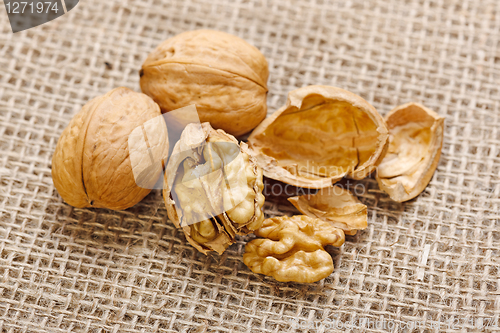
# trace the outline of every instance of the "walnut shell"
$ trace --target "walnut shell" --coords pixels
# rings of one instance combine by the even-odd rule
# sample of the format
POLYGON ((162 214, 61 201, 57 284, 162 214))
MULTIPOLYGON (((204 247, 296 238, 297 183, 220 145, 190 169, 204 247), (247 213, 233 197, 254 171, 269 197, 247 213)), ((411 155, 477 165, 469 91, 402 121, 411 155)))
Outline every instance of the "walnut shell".
POLYGON ((142 66, 140 83, 142 91, 153 98, 160 106, 163 113, 193 104, 197 107, 200 122, 210 122, 213 127, 234 135, 239 136, 252 130, 265 118, 267 111, 266 99, 267 95, 268 64, 262 53, 256 48, 240 38, 224 32, 209 30, 197 30, 182 33, 161 43, 147 58, 142 66))
POLYGON ((258 237, 264 237, 255 239, 246 244, 243 263, 255 273, 271 276, 278 281, 285 282, 292 281, 302 283, 310 283, 318 281, 330 275, 334 268, 333 261, 329 253, 325 251, 324 246, 331 245, 339 247, 345 242, 345 236, 343 231, 334 227, 327 222, 304 215, 296 215, 291 217, 283 216, 271 218, 264 220, 262 227, 255 232, 258 237))
POLYGON ((358 230, 364 230, 367 226, 367 206, 363 204, 347 190, 339 186, 334 186, 321 189, 315 194, 311 194, 287 198, 300 212, 310 217, 316 218, 329 223, 333 226, 342 229, 346 235, 355 235, 358 230))
POLYGON ((79 208, 88 207, 107 208, 117 210, 125 209, 134 205, 144 198, 151 190, 162 171, 161 160, 168 156, 168 138, 167 129, 159 107, 153 100, 146 95, 134 92, 128 88, 120 87, 90 101, 74 116, 59 138, 52 161, 52 176, 55 187, 65 202, 79 208), (144 179, 140 187, 136 179, 141 171, 144 179), (150 158, 161 163, 142 163, 150 158))
POLYGON ((388 132, 384 121, 375 108, 359 96, 337 87, 313 85, 301 88, 289 93, 286 105, 267 118, 253 131, 248 140, 250 146, 256 157, 258 164, 264 171, 265 176, 296 186, 308 188, 327 188, 345 176, 357 179, 366 178, 380 162, 387 148, 388 132))
POLYGON ((392 110, 387 114, 386 119, 390 135, 388 152, 378 167, 376 178, 381 189, 390 195, 392 199, 398 202, 408 201, 421 193, 429 183, 437 167, 441 153, 444 131, 444 118, 433 111, 417 103, 407 103, 392 110))
POLYGON ((221 130, 214 130, 209 123, 197 124, 193 123, 186 126, 173 150, 165 171, 163 195, 169 218, 178 228, 182 228, 188 242, 205 255, 210 251, 221 253, 234 242, 236 234, 246 234, 260 227, 264 218, 262 207, 264 203, 262 170, 258 168, 245 143, 239 144, 235 138, 221 130))

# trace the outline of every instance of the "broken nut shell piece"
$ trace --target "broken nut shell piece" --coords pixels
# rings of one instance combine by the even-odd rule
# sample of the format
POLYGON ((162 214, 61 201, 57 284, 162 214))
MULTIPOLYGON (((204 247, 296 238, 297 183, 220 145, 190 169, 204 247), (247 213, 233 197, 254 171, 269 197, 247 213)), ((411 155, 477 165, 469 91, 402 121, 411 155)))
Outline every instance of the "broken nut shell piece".
POLYGON ((444 133, 444 118, 433 111, 417 103, 409 103, 394 108, 386 117, 390 135, 388 152, 378 167, 376 178, 381 189, 390 195, 392 199, 398 202, 403 202, 414 198, 422 192, 430 181, 437 167, 441 153, 444 133))
POLYGON ((375 108, 361 97, 343 89, 327 86, 314 85, 301 88, 290 92, 285 106, 266 119, 253 131, 248 140, 249 144, 257 159, 259 166, 263 168, 265 176, 299 187, 310 188, 319 188, 328 187, 345 176, 357 179, 365 178, 374 170, 384 156, 387 146, 388 132, 384 121, 375 108))
POLYGON ((358 230, 364 230, 367 226, 367 206, 363 204, 348 191, 339 186, 334 186, 319 190, 316 194, 298 196, 287 198, 299 211, 308 216, 314 218, 318 218, 323 221, 330 223, 334 227, 342 229, 346 235, 355 235, 358 230))

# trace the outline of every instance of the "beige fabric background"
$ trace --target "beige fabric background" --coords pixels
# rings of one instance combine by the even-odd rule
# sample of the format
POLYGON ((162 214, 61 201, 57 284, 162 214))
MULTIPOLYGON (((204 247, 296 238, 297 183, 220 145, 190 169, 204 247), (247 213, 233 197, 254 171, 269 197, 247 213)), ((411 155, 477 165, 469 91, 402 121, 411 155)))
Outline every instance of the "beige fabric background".
MULTIPOLYGON (((500 315, 500 104, 500 2, 493 0, 353 0, 255 1, 237 0, 119 1, 84 0, 68 14, 48 24, 12 35, 3 5, 0 16, 0 332, 328 332, 335 318, 342 325, 364 319, 393 322, 387 327, 352 328, 347 331, 446 332, 499 331, 477 325, 500 315), (221 256, 198 254, 168 220, 159 191, 155 191, 136 207, 122 212, 94 209, 74 209, 63 203, 52 185, 50 170, 53 151, 62 129, 87 100, 122 85, 139 91, 138 70, 149 52, 161 41, 180 32, 200 28, 220 29, 240 36, 260 48, 270 62, 269 103, 270 113, 283 104, 289 91, 309 84, 328 84, 348 89, 363 96, 383 114, 398 104, 417 100, 446 117, 445 141, 439 167, 426 191, 414 201, 399 205, 379 191, 373 178, 359 182, 368 188, 360 199, 369 206, 369 227, 355 237, 350 237, 342 248, 331 250, 336 266, 334 274, 322 281, 309 285, 279 283, 249 271, 242 262, 245 239, 241 239, 221 256), (420 265, 425 244, 431 247, 426 265, 420 265), (423 326, 412 330, 406 325, 417 319, 423 321, 423 326), (426 274, 420 281, 417 274, 422 268, 426 274)), ((290 214, 295 210, 282 199, 270 196, 265 208, 268 215, 290 214)))

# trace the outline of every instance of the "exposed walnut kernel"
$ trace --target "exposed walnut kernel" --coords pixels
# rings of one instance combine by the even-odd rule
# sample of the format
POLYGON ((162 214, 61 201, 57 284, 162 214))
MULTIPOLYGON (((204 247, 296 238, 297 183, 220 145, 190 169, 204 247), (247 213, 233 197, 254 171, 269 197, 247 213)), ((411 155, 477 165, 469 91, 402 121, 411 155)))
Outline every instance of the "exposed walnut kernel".
POLYGON ((344 243, 345 237, 342 230, 331 226, 328 222, 302 215, 297 215, 292 217, 284 216, 271 218, 264 220, 262 227, 254 233, 261 238, 250 241, 246 246, 243 258, 245 264, 254 272, 274 277, 277 281, 286 282, 291 281, 305 283, 310 283, 318 281, 326 277, 332 273, 334 268, 332 257, 323 249, 327 245, 340 246, 344 243))

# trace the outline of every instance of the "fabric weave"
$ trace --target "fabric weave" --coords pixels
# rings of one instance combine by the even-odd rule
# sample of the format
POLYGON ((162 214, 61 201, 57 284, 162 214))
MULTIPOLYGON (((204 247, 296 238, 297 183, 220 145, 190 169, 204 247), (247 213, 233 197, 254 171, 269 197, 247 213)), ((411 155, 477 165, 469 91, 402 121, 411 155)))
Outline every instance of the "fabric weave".
MULTIPOLYGON (((13 35, 5 11, 0 12, 0 332, 328 332, 343 327, 346 331, 360 332, 364 320, 366 332, 454 332, 487 331, 500 331, 491 320, 500 315, 500 60, 500 2, 493 0, 360 0, 338 1, 316 0, 170 0, 85 0, 62 18, 13 35), (336 267, 332 276, 312 285, 281 283, 253 273, 241 262, 247 238, 241 238, 221 256, 199 254, 167 218, 160 191, 155 190, 141 203, 127 211, 115 212, 102 209, 75 209, 63 203, 51 181, 51 159, 59 136, 74 114, 90 99, 121 85, 139 91, 138 71, 146 57, 161 41, 184 31, 201 28, 216 29, 235 34, 259 48, 269 60, 270 72, 268 103, 270 114, 284 104, 289 91, 310 84, 335 85, 363 96, 384 115, 393 107, 411 101, 419 102, 446 117, 444 144, 439 166, 429 186, 419 197, 405 204, 394 203, 379 189, 374 179, 345 182, 369 208, 369 227, 348 240, 341 249, 330 249, 336 267), (422 260, 426 244, 430 249, 426 262, 422 260)), ((297 213, 273 181, 267 181, 266 216, 297 213)))

